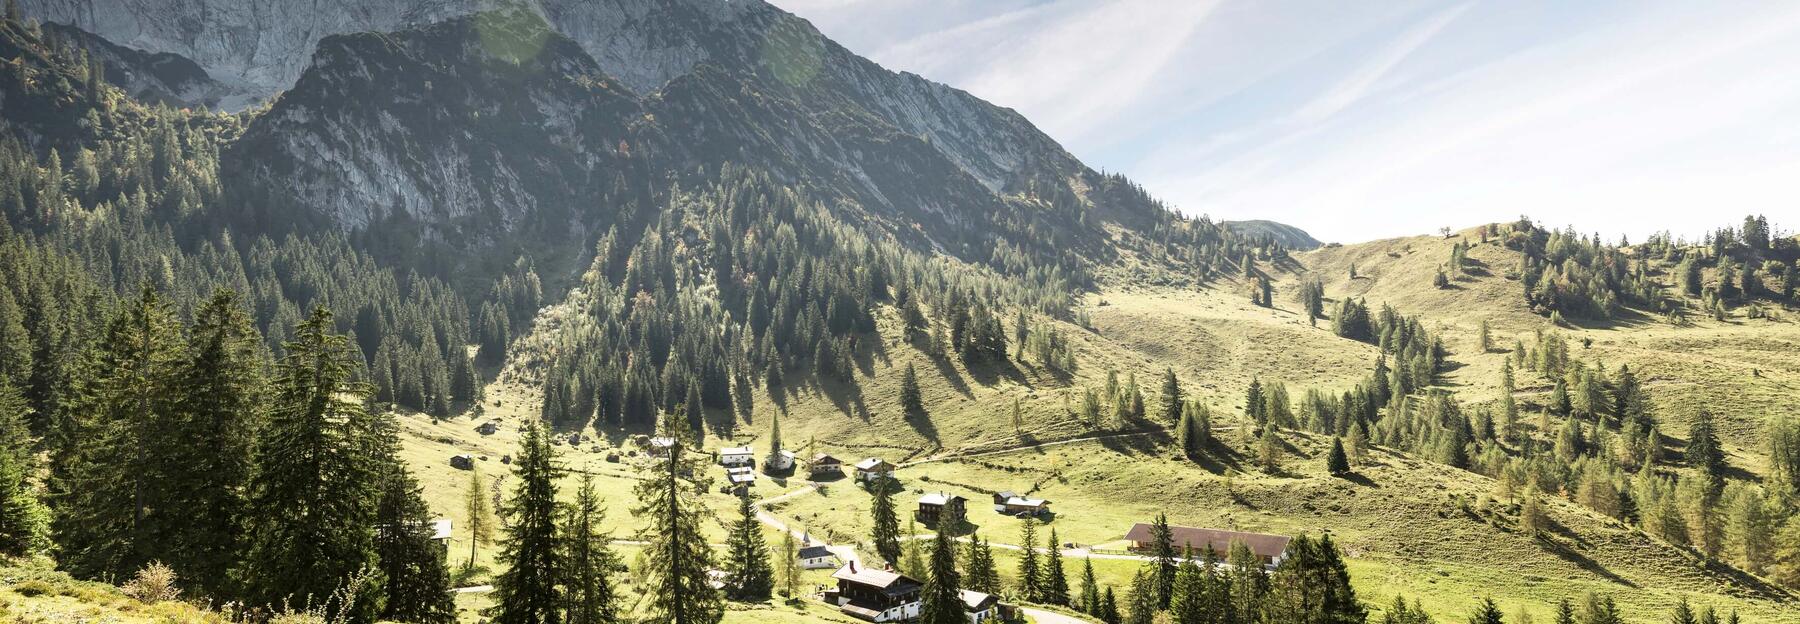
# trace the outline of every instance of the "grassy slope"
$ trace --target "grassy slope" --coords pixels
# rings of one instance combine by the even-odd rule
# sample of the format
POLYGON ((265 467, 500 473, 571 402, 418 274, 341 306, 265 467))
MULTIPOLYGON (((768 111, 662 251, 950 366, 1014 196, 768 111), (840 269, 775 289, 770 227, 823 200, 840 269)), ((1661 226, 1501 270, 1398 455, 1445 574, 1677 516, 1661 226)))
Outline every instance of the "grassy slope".
MULTIPOLYGON (((1558 531, 1543 542, 1515 532, 1516 506, 1486 499, 1494 484, 1484 477, 1382 451, 1353 482, 1324 476, 1319 455, 1329 440, 1293 435, 1287 475, 1272 477, 1248 470, 1248 449, 1227 430, 1220 437, 1240 447, 1201 467, 1172 459, 1160 433, 913 466, 903 470, 905 508, 917 494, 943 488, 975 499, 973 518, 986 538, 998 543, 1018 542, 1018 522, 985 510, 985 490, 1028 490, 1057 502, 1057 529, 1063 541, 1107 545, 1134 523, 1166 510, 1175 523, 1273 532, 1332 531, 1346 549, 1364 599, 1382 605, 1396 592, 1422 599, 1439 619, 1459 620, 1477 597, 1492 595, 1510 611, 1524 607, 1545 618, 1554 599, 1595 591, 1613 594, 1634 621, 1659 621, 1676 598, 1741 610, 1754 621, 1797 622, 1800 617, 1777 606, 1786 596, 1729 570, 1706 569, 1688 554, 1559 500, 1549 506, 1558 531)), ((1497 245, 1479 245, 1469 255, 1487 267, 1444 291, 1430 288, 1430 276, 1449 255, 1451 239, 1420 236, 1300 253, 1277 273, 1276 309, 1254 308, 1229 279, 1199 291, 1158 286, 1112 289, 1090 300, 1092 332, 1065 325, 1077 348, 1080 370, 1069 376, 1024 363, 972 370, 960 363, 939 364, 900 338, 891 314, 882 315, 880 346, 861 356, 856 386, 797 384, 778 400, 760 395, 752 422, 738 424, 733 440, 754 443, 767 434, 767 416, 779 412, 789 447, 809 444, 849 459, 873 455, 907 461, 1017 446, 1008 415, 1013 398, 1022 400, 1025 441, 1052 441, 1094 433, 1069 412, 1083 387, 1100 388, 1108 367, 1136 375, 1153 410, 1160 368, 1172 365, 1188 391, 1206 400, 1230 428, 1242 410, 1242 389, 1253 375, 1286 383, 1296 399, 1308 387, 1344 390, 1365 375, 1377 351, 1307 325, 1292 297, 1303 274, 1319 275, 1329 298, 1357 296, 1423 315, 1452 350, 1455 367, 1443 381, 1465 401, 1494 400, 1503 354, 1477 354, 1476 327, 1488 319, 1499 344, 1525 339, 1547 322, 1524 309, 1517 283, 1503 277, 1517 255, 1497 245), (897 372, 910 363, 920 370, 930 425, 900 417, 897 372), (1347 278, 1353 261, 1361 277, 1347 278)), ((1678 436, 1698 405, 1718 413, 1734 464, 1759 472, 1758 423, 1774 410, 1795 408, 1800 329, 1787 320, 1701 321, 1679 328, 1652 317, 1636 316, 1611 326, 1570 331, 1583 361, 1629 362, 1647 383, 1665 429, 1678 436)), ((839 544, 866 540, 869 495, 844 481, 783 501, 773 511, 793 524, 839 544)), ((436 504, 452 507, 466 475, 442 466, 452 447, 415 444, 436 504)), ((537 401, 528 387, 496 385, 487 411, 513 424, 530 415, 537 401)), ((629 485, 617 466, 600 469, 619 526, 628 526, 629 485)), ((1123 584, 1136 563, 1101 559, 1095 567, 1103 583, 1123 584)), ((503 454, 512 426, 505 432, 466 446, 503 454)), ((765 497, 793 490, 767 481, 758 488, 765 497)), ((469 421, 457 421, 458 438, 474 440, 469 421)), ((1532 405, 1531 382, 1521 381, 1523 400, 1532 405)), ((1015 554, 1001 549, 1002 565, 1010 569, 1015 554)), ((728 518, 727 498, 712 500, 728 518)))

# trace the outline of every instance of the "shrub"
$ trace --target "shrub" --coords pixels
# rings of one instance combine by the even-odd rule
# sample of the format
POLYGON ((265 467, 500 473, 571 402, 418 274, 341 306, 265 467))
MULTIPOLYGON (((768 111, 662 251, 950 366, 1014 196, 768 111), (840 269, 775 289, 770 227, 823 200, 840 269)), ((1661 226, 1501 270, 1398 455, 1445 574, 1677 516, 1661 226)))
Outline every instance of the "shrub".
POLYGON ((169 566, 153 561, 138 571, 134 579, 120 588, 125 595, 146 604, 177 600, 182 592, 176 587, 177 575, 169 566))
POLYGON ((12 589, 17 593, 26 597, 34 597, 46 595, 52 595, 58 593, 57 588, 51 584, 40 579, 29 579, 18 583, 12 589))

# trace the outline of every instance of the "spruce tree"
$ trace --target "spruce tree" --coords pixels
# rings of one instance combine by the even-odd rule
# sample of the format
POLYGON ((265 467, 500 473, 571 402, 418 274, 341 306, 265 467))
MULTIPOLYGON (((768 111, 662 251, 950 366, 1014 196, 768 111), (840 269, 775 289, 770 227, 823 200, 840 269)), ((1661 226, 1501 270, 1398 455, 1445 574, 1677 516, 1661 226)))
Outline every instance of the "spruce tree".
POLYGON ((154 291, 145 287, 135 301, 125 304, 110 322, 105 335, 86 365, 90 375, 77 394, 69 445, 57 460, 53 492, 55 540, 60 550, 59 561, 72 575, 84 578, 125 578, 150 561, 162 558, 171 539, 186 521, 187 512, 180 509, 160 453, 177 451, 184 442, 175 437, 178 399, 175 383, 179 358, 179 326, 168 304, 154 291))
POLYGON ((556 523, 558 518, 557 481, 563 472, 555 463, 554 452, 543 426, 530 420, 522 432, 520 451, 514 462, 513 473, 520 483, 501 508, 506 532, 497 561, 501 569, 495 580, 493 618, 499 624, 558 624, 564 604, 560 586, 563 568, 556 523))
POLYGON ((564 603, 562 620, 567 624, 611 624, 620 620, 620 603, 611 574, 623 568, 623 563, 611 547, 611 537, 602 527, 606 513, 590 476, 584 473, 579 479, 573 501, 564 508, 560 531, 560 554, 564 575, 561 583, 564 603))
POLYGON ((1107 624, 1121 624, 1122 620, 1118 604, 1115 593, 1112 587, 1108 586, 1105 590, 1099 614, 1097 614, 1101 621, 1107 624))
POLYGON ((1000 591, 1000 581, 999 574, 988 543, 977 535, 970 535, 968 541, 968 546, 965 558, 965 573, 963 577, 965 588, 994 595, 1000 591))
POLYGON ((1141 567, 1134 575, 1127 598, 1128 611, 1124 615, 1124 624, 1155 624, 1155 614, 1159 611, 1156 584, 1153 574, 1149 574, 1141 567))
POLYGON ((1332 446, 1329 452, 1327 463, 1328 472, 1333 475, 1342 475, 1350 473, 1349 461, 1341 438, 1334 437, 1332 446))
MULTIPOLYGON (((20 454, 0 451, 0 557, 23 557, 43 550, 49 546, 48 535, 49 512, 40 502, 30 482, 24 459, 20 454)), ((0 419, 16 418, 22 415, 24 402, 4 379, 0 379, 0 411, 17 406, 20 411, 0 412, 0 419)))
POLYGON ((771 427, 769 441, 769 454, 764 461, 764 468, 765 472, 769 471, 771 466, 775 465, 775 460, 780 457, 783 450, 783 444, 779 419, 779 411, 771 414, 771 427))
POLYGON ((1022 599, 1031 602, 1044 602, 1045 589, 1044 584, 1045 578, 1036 549, 1036 519, 1027 518, 1022 522, 1020 542, 1022 547, 1019 557, 1017 582, 1022 599))
POLYGON ((739 496, 739 518, 728 527, 725 569, 729 576, 726 585, 726 594, 733 600, 748 602, 760 602, 769 598, 774 584, 774 576, 762 530, 749 496, 739 496))
POLYGON ((384 581, 383 594, 385 598, 381 619, 426 624, 455 622, 455 608, 442 548, 433 539, 430 512, 417 482, 395 458, 386 458, 376 510, 375 549, 384 581))
POLYGON ((1710 413, 1702 410, 1691 425, 1685 455, 1689 465, 1699 470, 1715 484, 1722 483, 1723 473, 1726 466, 1724 453, 1715 431, 1710 413))
POLYGON ((1083 569, 1080 588, 1080 596, 1076 608, 1082 612, 1096 617, 1100 616, 1101 602, 1100 591, 1092 564, 1092 557, 1083 558, 1083 569))
POLYGON ((1152 542, 1151 561, 1152 571, 1151 586, 1156 609, 1165 609, 1172 596, 1174 585, 1174 578, 1177 571, 1177 552, 1172 530, 1165 513, 1159 513, 1153 521, 1151 528, 1152 542))
POLYGON ((657 624, 715 624, 723 617, 723 603, 707 575, 712 559, 711 549, 701 528, 701 520, 705 515, 705 505, 699 497, 706 490, 702 482, 689 480, 704 471, 704 466, 686 453, 688 442, 682 441, 671 447, 666 457, 646 464, 644 478, 635 486, 639 503, 632 513, 644 523, 639 533, 645 542, 647 568, 639 572, 645 579, 642 592, 648 599, 649 622, 657 624))
POLYGON ((1565 597, 1558 600, 1554 624, 1576 624, 1576 620, 1573 607, 1568 598, 1565 597))
POLYGON ((1346 570, 1329 535, 1316 540, 1302 534, 1290 542, 1287 556, 1270 576, 1268 596, 1263 600, 1263 612, 1270 621, 1289 622, 1300 624, 1336 624, 1365 622, 1366 610, 1357 601, 1346 570))
POLYGON ((260 429, 267 398, 262 340, 236 292, 222 289, 195 312, 195 323, 179 379, 180 402, 176 436, 186 443, 170 445, 162 457, 173 498, 186 507, 185 522, 176 524, 162 562, 181 572, 183 578, 214 597, 227 591, 229 571, 238 554, 238 540, 247 506, 244 497, 253 465, 256 431, 260 429))
POLYGON ((1681 597, 1673 608, 1670 615, 1669 624, 1696 624, 1696 617, 1685 597, 1681 597))
MULTIPOLYGON (((276 367, 273 405, 258 444, 248 503, 244 555, 234 573, 248 605, 279 608, 283 603, 312 604, 335 614, 344 607, 329 598, 344 582, 375 563, 374 541, 375 509, 392 423, 365 410, 372 388, 353 379, 356 364, 348 337, 331 333, 333 317, 323 308, 318 308, 295 329, 293 340, 284 344, 286 355, 276 367)), ((353 605, 358 614, 350 619, 370 620, 376 601, 365 600, 353 605)), ((374 595, 377 587, 359 589, 361 596, 374 595)))
POLYGON ((1054 605, 1068 606, 1070 601, 1070 588, 1064 567, 1057 531, 1052 526, 1048 538, 1048 552, 1045 564, 1046 577, 1043 587, 1043 602, 1054 605))
POLYGON ((1504 618, 1503 614, 1491 598, 1484 598, 1476 610, 1468 619, 1468 624, 1504 624, 1504 618))
POLYGON ((899 541, 899 527, 893 497, 894 486, 888 478, 877 478, 872 484, 873 503, 871 509, 873 523, 872 540, 877 554, 891 565, 899 565, 903 553, 899 541))
POLYGON ((929 567, 921 597, 922 601, 919 623, 924 624, 964 624, 966 620, 964 604, 960 593, 961 577, 956 568, 955 546, 946 532, 940 531, 935 534, 929 567))
POLYGON ((902 545, 902 560, 898 566, 899 570, 903 573, 914 578, 924 578, 928 571, 924 555, 922 551, 923 545, 918 533, 915 519, 909 518, 908 523, 907 536, 902 545))
POLYGON ((921 418, 926 415, 915 367, 909 362, 904 370, 901 381, 900 398, 904 415, 908 418, 921 418))

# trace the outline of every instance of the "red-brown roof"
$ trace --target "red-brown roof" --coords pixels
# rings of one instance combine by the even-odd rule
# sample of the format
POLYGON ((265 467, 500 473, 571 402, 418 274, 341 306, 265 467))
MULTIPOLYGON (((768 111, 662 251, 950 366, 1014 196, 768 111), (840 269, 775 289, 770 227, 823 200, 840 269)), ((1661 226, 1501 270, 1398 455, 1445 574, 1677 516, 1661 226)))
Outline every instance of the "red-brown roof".
MULTIPOLYGON (((1291 538, 1287 536, 1241 532, 1227 530, 1170 526, 1175 549, 1190 548, 1196 553, 1206 549, 1209 544, 1222 557, 1227 555, 1232 542, 1242 541, 1258 556, 1272 558, 1279 557, 1284 553, 1291 538)), ((1151 524, 1137 522, 1125 536, 1126 541, 1148 544, 1154 541, 1151 524)))

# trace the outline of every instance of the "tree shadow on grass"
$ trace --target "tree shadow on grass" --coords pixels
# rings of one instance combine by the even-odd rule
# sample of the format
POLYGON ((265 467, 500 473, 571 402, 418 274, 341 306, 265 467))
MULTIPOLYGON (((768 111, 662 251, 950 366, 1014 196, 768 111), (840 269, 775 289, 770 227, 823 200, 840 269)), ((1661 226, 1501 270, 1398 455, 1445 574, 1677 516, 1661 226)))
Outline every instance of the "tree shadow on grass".
POLYGON ((935 366, 940 376, 946 380, 950 386, 965 398, 973 400, 972 390, 950 360, 947 353, 944 357, 930 357, 929 359, 935 366))
POLYGON ((903 419, 919 435, 934 445, 941 445, 938 431, 930 415, 923 410, 906 410, 903 414, 903 419))
MULTIPOLYGON (((1616 574, 1586 555, 1547 535, 1539 535, 1536 539, 1546 550, 1571 563, 1610 582, 1634 589, 1638 588, 1637 584, 1616 574)), ((1549 532, 1570 538, 1579 544, 1583 541, 1571 531, 1559 523, 1551 522, 1549 532)))

